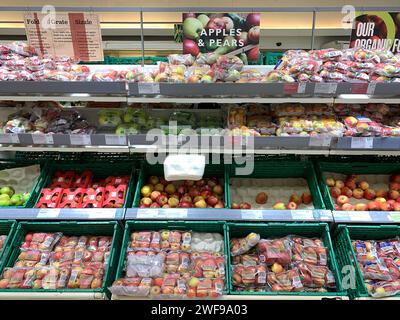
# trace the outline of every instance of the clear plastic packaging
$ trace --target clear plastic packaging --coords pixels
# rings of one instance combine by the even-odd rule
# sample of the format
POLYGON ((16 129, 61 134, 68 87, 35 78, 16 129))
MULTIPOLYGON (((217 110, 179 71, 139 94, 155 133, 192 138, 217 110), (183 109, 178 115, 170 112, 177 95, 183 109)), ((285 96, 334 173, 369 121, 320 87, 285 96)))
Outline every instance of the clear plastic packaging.
POLYGON ((234 238, 230 240, 231 256, 237 256, 243 254, 247 252, 258 244, 260 240, 260 235, 255 233, 250 233, 244 238, 234 238))

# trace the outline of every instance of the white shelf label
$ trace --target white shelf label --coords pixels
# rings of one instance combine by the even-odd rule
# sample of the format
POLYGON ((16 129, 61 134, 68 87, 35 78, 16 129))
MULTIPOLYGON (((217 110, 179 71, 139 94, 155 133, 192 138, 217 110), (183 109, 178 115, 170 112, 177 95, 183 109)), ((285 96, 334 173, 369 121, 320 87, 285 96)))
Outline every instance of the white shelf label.
POLYGON ((138 83, 138 90, 139 94, 159 94, 160 92, 160 88, 159 83, 138 83))
POLYGON ((87 216, 88 219, 114 219, 116 216, 116 209, 108 209, 94 208, 90 208, 85 211, 85 217, 87 216))
POLYGON ((310 137, 309 144, 310 147, 329 147, 331 144, 332 137, 330 136, 324 135, 320 135, 318 136, 314 136, 310 137))
POLYGON ((259 220, 263 219, 263 211, 261 210, 241 210, 241 216, 243 220, 259 220))
POLYGON ((307 84, 304 82, 300 82, 297 89, 297 93, 303 94, 304 92, 305 94, 306 86, 307 84))
POLYGON ((137 210, 137 214, 136 218, 139 219, 157 218, 158 216, 158 209, 148 209, 140 208, 137 210))
POLYGON ((70 138, 71 145, 91 145, 91 140, 89 135, 76 134, 72 134, 71 133, 70 138))
POLYGON ((327 94, 332 94, 336 93, 337 87, 337 83, 317 83, 315 84, 314 93, 327 94))
POLYGON ((351 148, 354 149, 372 149, 373 147, 373 137, 352 137, 351 140, 351 148))
POLYGON ((367 93, 369 95, 374 95, 376 87, 377 82, 371 82, 368 84, 367 93))
POLYGON ((312 210, 291 210, 291 216, 293 220, 314 220, 314 216, 312 210))
POLYGON ((157 218, 166 218, 164 219, 173 218, 178 218, 183 219, 187 218, 188 213, 187 209, 159 209, 158 212, 157 218))
POLYGON ((54 144, 53 135, 49 134, 32 134, 32 139, 34 144, 54 144))
POLYGON ((37 215, 37 218, 56 218, 59 216, 60 210, 61 209, 55 208, 43 208, 45 209, 40 209, 37 215))
POLYGON ((118 135, 106 134, 105 137, 105 141, 106 145, 125 145, 127 144, 127 140, 126 136, 118 135))
POLYGON ((356 221, 361 222, 366 221, 372 221, 372 219, 370 213, 367 211, 352 211, 348 213, 350 221, 356 221))

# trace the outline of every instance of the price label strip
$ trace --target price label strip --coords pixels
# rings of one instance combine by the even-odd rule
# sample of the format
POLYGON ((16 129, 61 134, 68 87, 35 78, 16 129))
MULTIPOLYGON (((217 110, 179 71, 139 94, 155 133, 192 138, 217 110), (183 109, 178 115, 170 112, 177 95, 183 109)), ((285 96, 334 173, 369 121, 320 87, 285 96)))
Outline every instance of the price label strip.
POLYGON ((285 83, 284 86, 284 93, 290 94, 295 93, 299 92, 298 91, 298 83, 285 83))
POLYGON ((158 209, 148 209, 140 208, 137 210, 137 214, 136 218, 139 219, 148 219, 157 218, 158 216, 158 209))
POLYGON ((106 208, 108 209, 99 209, 91 208, 87 210, 85 210, 85 217, 87 217, 89 219, 115 219, 116 215, 116 209, 106 208))
POLYGON ((319 94, 335 94, 337 89, 337 83, 317 83, 315 84, 314 93, 319 94))
POLYGON ((355 211, 351 211, 350 213, 349 211, 349 217, 350 221, 363 222, 368 222, 372 221, 372 219, 370 213, 366 211, 358 211, 360 212, 355 211))
POLYGON ((32 134, 32 139, 34 144, 54 144, 54 142, 53 135, 47 134, 32 134))
POLYGON ((314 216, 312 210, 291 210, 290 212, 293 220, 314 220, 314 216))
POLYGON ((400 222, 400 212, 391 212, 389 216, 392 221, 395 222, 400 222))
POLYGON ((138 83, 138 90, 139 94, 160 94, 160 87, 159 83, 138 83))
POLYGON ((188 214, 188 213, 187 209, 161 209, 159 210, 158 211, 157 218, 172 219, 183 219, 187 218, 188 214))
POLYGON ((261 210, 241 210, 241 214, 242 220, 262 220, 263 218, 263 211, 261 210))
POLYGON ((308 85, 304 82, 300 82, 302 83, 299 83, 297 89, 297 93, 302 94, 304 94, 306 90, 306 85, 308 85))
POLYGON ((106 145, 126 145, 127 143, 127 138, 126 136, 118 135, 106 134, 105 137, 105 141, 106 145))
POLYGON ((329 147, 331 144, 332 137, 331 136, 323 135, 319 135, 321 136, 316 136, 310 137, 309 144, 310 147, 329 147))
POLYGON ((44 209, 40 209, 37 215, 37 218, 58 218, 58 217, 60 213, 60 209, 54 208, 42 208, 44 209))
POLYGON ((373 147, 373 141, 374 141, 373 137, 352 137, 351 140, 351 148, 354 149, 372 149, 373 147))
POLYGON ((70 141, 71 145, 91 145, 91 139, 89 135, 73 134, 71 134, 70 137, 70 141))

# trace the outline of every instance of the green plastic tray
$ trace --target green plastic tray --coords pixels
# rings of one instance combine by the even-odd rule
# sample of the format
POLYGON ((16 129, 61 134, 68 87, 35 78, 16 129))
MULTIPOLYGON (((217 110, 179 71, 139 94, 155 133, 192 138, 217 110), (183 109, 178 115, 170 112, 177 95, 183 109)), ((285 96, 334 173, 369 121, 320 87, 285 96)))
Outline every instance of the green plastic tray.
POLYGON ((326 185, 326 181, 325 172, 330 172, 343 174, 347 175, 356 174, 385 174, 389 175, 395 173, 400 173, 400 162, 379 162, 378 166, 376 162, 316 162, 315 167, 321 192, 327 208, 334 211, 334 204, 330 195, 328 186, 326 185))
MULTIPOLYGON (((227 246, 230 253, 230 239, 244 237, 251 232, 259 233, 262 238, 282 237, 289 235, 295 235, 307 237, 317 237, 322 239, 328 250, 329 258, 329 268, 333 273, 336 281, 337 291, 333 292, 320 293, 316 292, 237 292, 233 291, 233 285, 230 276, 229 279, 229 286, 230 294, 237 295, 268 295, 272 296, 277 295, 310 296, 343 296, 347 293, 342 289, 339 273, 338 264, 334 253, 328 226, 326 223, 245 223, 228 223, 227 225, 228 239, 227 246)), ((231 271, 231 262, 229 259, 229 271, 231 271)))
MULTIPOLYGON (((32 208, 35 204, 38 198, 46 176, 47 168, 46 162, 40 163, 40 174, 38 178, 34 184, 30 193, 30 197, 23 206, 0 206, 0 208, 32 208)), ((10 169, 14 168, 30 166, 32 165, 39 164, 36 162, 32 162, 12 161, 2 161, 0 164, 0 170, 10 169)))
POLYGON ((273 65, 275 66, 279 61, 282 57, 283 56, 283 52, 268 52, 267 50, 266 55, 266 65, 273 65))
MULTIPOLYGON (((150 165, 145 161, 143 161, 141 167, 133 203, 133 207, 137 207, 140 205, 141 193, 140 191, 142 186, 146 184, 148 178, 153 175, 160 177, 164 177, 164 172, 163 165, 159 164, 154 165, 150 165)), ((228 207, 228 194, 227 190, 228 185, 226 176, 227 170, 227 166, 223 164, 206 164, 205 168, 204 177, 215 177, 223 179, 224 187, 224 201, 225 207, 228 207)))
MULTIPOLYGON (((126 252, 130 240, 130 236, 133 231, 147 231, 145 230, 158 231, 163 229, 170 230, 187 231, 204 232, 219 233, 223 235, 225 241, 224 250, 225 258, 227 262, 226 265, 226 278, 229 278, 229 272, 228 261, 229 257, 227 243, 226 223, 222 221, 136 221, 128 220, 125 224, 125 228, 123 237, 118 266, 115 279, 121 278, 124 272, 126 252)), ((223 294, 227 294, 227 286, 223 294)))
MULTIPOLYGON (((284 160, 274 160, 263 159, 259 160, 255 160, 253 172, 249 175, 241 176, 236 174, 236 168, 241 167, 234 164, 230 165, 227 175, 228 182, 232 177, 239 178, 243 177, 247 179, 250 178, 258 179, 267 178, 302 178, 306 179, 313 199, 313 204, 315 209, 324 209, 326 208, 320 191, 318 185, 317 178, 312 163, 308 161, 284 160)), ((227 184, 227 188, 229 197, 229 208, 231 207, 232 201, 230 191, 230 184, 227 184)))
POLYGON ((122 234, 122 229, 117 221, 99 222, 86 222, 64 221, 58 222, 22 222, 18 223, 12 243, 6 264, 0 269, 2 274, 4 267, 12 267, 15 263, 20 253, 19 247, 23 243, 25 235, 29 232, 61 232, 65 235, 72 236, 88 235, 105 236, 113 236, 108 266, 105 273, 102 287, 98 289, 11 289, 0 289, 0 292, 104 292, 110 298, 110 293, 107 289, 114 279, 120 250, 122 234))
MULTIPOLYGON (((55 171, 59 170, 64 171, 71 170, 79 173, 85 170, 90 170, 93 172, 95 179, 102 179, 112 175, 126 175, 130 176, 124 204, 123 208, 126 208, 132 201, 132 194, 134 193, 135 165, 133 162, 98 162, 88 163, 66 162, 67 163, 59 162, 49 163, 48 168, 47 166, 46 176, 43 182, 42 188, 48 187, 51 183, 51 181, 54 176, 55 171)), ((39 200, 40 196, 40 191, 36 200, 35 206, 39 200)))
POLYGON ((13 239, 14 233, 17 226, 17 222, 14 220, 0 220, 0 235, 7 235, 7 238, 5 244, 4 242, 3 248, 0 252, 0 269, 1 271, 7 261, 7 258, 9 254, 10 250, 11 243, 13 239))
MULTIPOLYGON (((140 65, 142 62, 142 57, 120 57, 106 56, 104 60, 104 64, 109 64, 113 65, 118 64, 129 64, 140 65)), ((146 65, 151 64, 157 64, 157 62, 168 62, 168 58, 166 57, 146 56, 145 55, 144 60, 144 61, 146 65)))
MULTIPOLYGON (((365 285, 361 271, 358 265, 355 253, 351 244, 351 240, 380 240, 392 238, 400 235, 400 226, 392 225, 378 225, 373 226, 355 225, 339 225, 336 230, 333 237, 337 259, 340 270, 346 266, 353 266, 355 269, 355 287, 346 290, 351 299, 359 297, 369 297, 368 291, 365 285)), ((395 296, 400 298, 400 295, 395 296)))

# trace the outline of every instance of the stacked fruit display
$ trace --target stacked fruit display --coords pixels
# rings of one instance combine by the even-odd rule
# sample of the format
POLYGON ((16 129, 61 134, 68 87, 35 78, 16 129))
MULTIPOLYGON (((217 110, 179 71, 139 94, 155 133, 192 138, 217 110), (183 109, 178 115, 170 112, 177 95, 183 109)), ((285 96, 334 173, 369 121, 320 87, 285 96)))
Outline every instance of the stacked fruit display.
POLYGON ((3 206, 21 206, 25 205, 26 201, 28 201, 30 197, 30 193, 16 194, 12 186, 5 186, 0 188, 0 207, 3 206))
POLYGON ((113 294, 120 295, 184 298, 215 298, 222 295, 225 287, 225 274, 224 241, 222 235, 217 233, 202 233, 186 231, 162 230, 158 231, 139 231, 131 233, 131 240, 126 252, 125 277, 116 280, 110 289, 113 294))
POLYGON ((303 191, 308 189, 307 181, 304 179, 293 179, 289 178, 285 179, 254 179, 232 178, 231 181, 231 197, 233 201, 231 204, 231 209, 268 209, 283 210, 287 209, 291 210, 302 209, 313 209, 312 196, 309 191, 303 191), (284 201, 285 197, 288 201, 284 201))
POLYGON ((400 175, 395 174, 391 176, 388 182, 387 176, 379 176, 367 175, 363 176, 351 175, 346 176, 343 180, 339 178, 335 179, 331 177, 326 178, 326 184, 329 188, 329 192, 331 197, 334 201, 335 210, 352 211, 400 211, 400 175), (375 181, 375 185, 378 189, 373 189, 371 184, 366 181, 367 179, 375 181))
POLYGON ((223 201, 224 189, 218 178, 212 178, 202 179, 198 181, 189 180, 169 182, 163 178, 159 178, 156 176, 152 176, 148 179, 148 183, 141 188, 141 198, 139 207, 142 208, 224 208, 225 206, 223 201))
POLYGON ((106 267, 108 263, 112 238, 105 236, 69 236, 63 235, 60 231, 55 233, 27 233, 24 241, 20 247, 20 253, 13 267, 5 268, 0 281, 0 289, 6 289, 94 289, 101 288, 106 267))
POLYGON ((36 205, 37 208, 122 208, 124 204, 130 176, 109 176, 101 180, 94 178, 93 171, 87 170, 81 172, 69 171, 56 171, 48 188, 43 188, 39 200, 36 205))
POLYGON ((259 234, 251 233, 244 238, 234 238, 230 240, 232 271, 232 282, 234 291, 261 292, 269 291, 272 292, 325 292, 335 289, 335 278, 328 266, 328 260, 327 249, 322 241, 316 238, 312 239, 298 236, 287 236, 282 238, 266 239, 261 239, 259 234))
POLYGON ((380 241, 372 240, 365 241, 357 240, 352 241, 352 245, 357 258, 358 265, 360 269, 365 282, 366 287, 370 295, 377 298, 400 294, 400 242, 399 237, 395 239, 379 240, 380 241))

